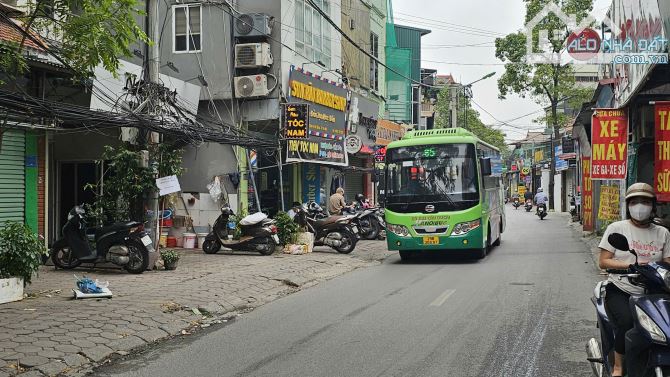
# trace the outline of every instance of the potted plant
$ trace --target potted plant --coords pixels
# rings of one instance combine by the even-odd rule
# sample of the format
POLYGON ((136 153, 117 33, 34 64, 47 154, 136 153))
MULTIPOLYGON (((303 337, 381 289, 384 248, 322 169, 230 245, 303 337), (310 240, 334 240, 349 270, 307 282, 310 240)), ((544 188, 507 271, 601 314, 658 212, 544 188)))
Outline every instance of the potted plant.
POLYGON ((164 262, 164 266, 166 270, 175 270, 177 266, 177 264, 180 258, 180 256, 178 252, 174 250, 167 249, 161 251, 161 258, 162 258, 164 262))
POLYGON ((21 223, 13 222, 7 222, 0 229, 0 303, 4 303, 14 301, 22 300, 24 286, 30 283, 33 274, 37 272, 42 261, 42 257, 48 253, 43 241, 27 226, 21 223))

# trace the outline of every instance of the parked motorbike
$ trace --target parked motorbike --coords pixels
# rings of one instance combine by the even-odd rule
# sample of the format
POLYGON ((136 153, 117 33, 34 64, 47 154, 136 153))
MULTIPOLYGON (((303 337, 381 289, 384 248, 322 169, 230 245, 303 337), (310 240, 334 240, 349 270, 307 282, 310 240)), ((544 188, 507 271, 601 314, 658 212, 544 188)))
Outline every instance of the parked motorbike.
POLYGON ((233 239, 235 228, 233 223, 230 223, 230 217, 235 215, 233 211, 227 203, 221 209, 221 213, 215 222, 213 229, 206 237, 202 245, 203 251, 207 254, 214 254, 218 252, 222 246, 234 250, 243 250, 256 251, 263 255, 271 255, 275 250, 275 246, 279 244, 279 239, 277 233, 277 228, 274 220, 268 218, 268 216, 260 212, 247 216, 240 220, 241 236, 237 239, 233 239))
POLYGON ((526 200, 525 205, 525 210, 528 212, 530 212, 533 206, 532 202, 529 198, 529 200, 526 200))
MULTIPOLYGON (((628 279, 634 284, 645 288, 645 295, 630 296, 630 307, 633 312, 634 328, 626 334, 626 375, 630 377, 655 377, 670 376, 670 320, 668 320, 667 311, 670 304, 670 265, 663 263, 650 263, 646 265, 639 265, 637 261, 637 253, 631 249, 625 236, 614 232, 608 238, 609 243, 620 250, 627 250, 636 256, 636 262, 625 270, 607 270, 608 273, 619 274, 619 279, 628 279)), ((609 281, 602 281, 596 284, 592 301, 596 308, 597 325, 600 330, 600 342, 593 337, 586 343, 586 353, 594 374, 599 377, 610 377, 612 374, 615 333, 614 326, 605 308, 605 288, 609 281)))
POLYGON ((343 212, 343 213, 354 216, 353 223, 356 224, 360 238, 368 240, 374 240, 378 238, 385 223, 380 213, 379 208, 369 208, 365 209, 360 207, 348 207, 343 212))
POLYGON ((310 203, 309 206, 303 205, 298 211, 294 219, 299 225, 305 227, 315 235, 315 246, 320 246, 325 245, 330 247, 343 254, 348 254, 352 252, 356 245, 358 238, 356 234, 358 230, 356 226, 353 222, 355 216, 350 215, 346 216, 329 216, 324 218, 320 217, 323 212, 322 208, 316 203, 310 203))
POLYGON ((513 204, 512 205, 514 206, 515 210, 519 210, 517 209, 519 208, 521 204, 519 198, 514 198, 513 204))
POLYGON ((50 256, 55 266, 65 269, 73 269, 84 263, 90 263, 94 264, 110 262, 123 267, 128 273, 141 274, 146 270, 149 264, 149 254, 154 252, 151 240, 142 223, 136 222, 117 223, 106 227, 88 229, 85 220, 85 210, 80 206, 76 206, 68 212, 68 219, 62 230, 62 238, 55 242, 50 252, 50 256))
POLYGON ((537 214, 540 218, 542 221, 547 215, 547 209, 546 204, 542 203, 537 205, 537 214))

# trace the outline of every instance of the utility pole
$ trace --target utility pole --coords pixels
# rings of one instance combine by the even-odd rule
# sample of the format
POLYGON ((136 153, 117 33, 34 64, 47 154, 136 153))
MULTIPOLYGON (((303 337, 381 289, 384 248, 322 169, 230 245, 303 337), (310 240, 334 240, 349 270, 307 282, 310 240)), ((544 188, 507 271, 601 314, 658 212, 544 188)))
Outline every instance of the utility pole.
MULTIPOLYGON (((149 44, 147 54, 147 63, 148 73, 146 78, 150 85, 158 85, 160 73, 160 50, 157 42, 160 38, 159 21, 158 0, 147 0, 147 25, 148 37, 153 43, 149 44)), ((159 194, 155 189, 150 195, 148 207, 153 209, 156 218, 153 231, 151 236, 153 243, 158 251, 160 231, 159 194)), ((158 133, 154 132, 150 132, 147 136, 147 144, 155 144, 158 140, 158 133)), ((155 178, 159 178, 157 169, 158 161, 154 161, 150 157, 149 166, 154 170, 155 178)), ((155 105, 147 110, 153 113, 156 109, 155 105)), ((154 262, 150 260, 150 267, 152 267, 154 262)))

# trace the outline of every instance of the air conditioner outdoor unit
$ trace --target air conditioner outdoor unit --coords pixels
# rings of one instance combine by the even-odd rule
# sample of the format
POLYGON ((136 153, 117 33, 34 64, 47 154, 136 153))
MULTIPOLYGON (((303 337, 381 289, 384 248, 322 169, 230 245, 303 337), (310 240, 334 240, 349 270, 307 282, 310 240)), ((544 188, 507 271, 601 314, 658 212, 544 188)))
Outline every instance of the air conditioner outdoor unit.
POLYGON ((234 77, 235 91, 236 97, 241 98, 258 97, 267 96, 270 91, 267 86, 267 76, 263 74, 258 74, 256 75, 234 77))
POLYGON ((269 43, 246 43, 244 44, 239 44, 235 45, 235 68, 254 68, 263 66, 268 68, 273 62, 269 43))
POLYGON ((234 35, 236 38, 253 37, 267 37, 271 35, 271 23, 272 17, 265 14, 258 13, 254 14, 243 14, 235 18, 234 35))

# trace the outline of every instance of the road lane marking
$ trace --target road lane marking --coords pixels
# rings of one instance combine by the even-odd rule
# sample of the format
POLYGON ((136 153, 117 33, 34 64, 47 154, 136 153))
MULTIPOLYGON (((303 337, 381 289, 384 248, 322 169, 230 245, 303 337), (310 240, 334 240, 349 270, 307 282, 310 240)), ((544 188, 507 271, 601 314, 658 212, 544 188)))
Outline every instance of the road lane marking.
POLYGON ((432 302, 428 305, 431 306, 439 307, 456 291, 453 289, 447 289, 439 296, 432 302))

